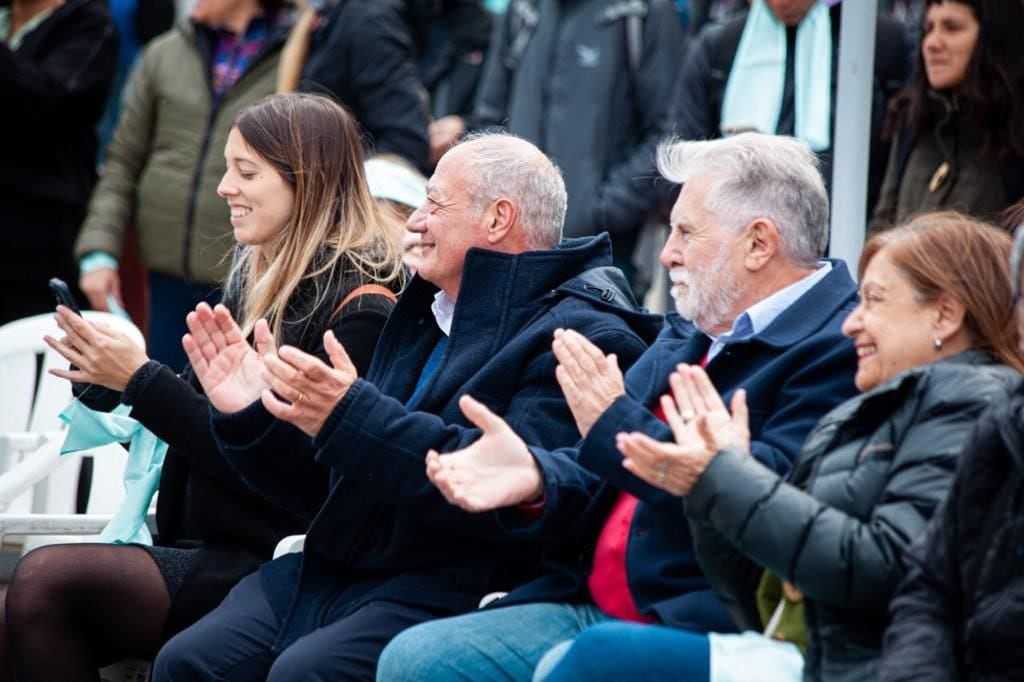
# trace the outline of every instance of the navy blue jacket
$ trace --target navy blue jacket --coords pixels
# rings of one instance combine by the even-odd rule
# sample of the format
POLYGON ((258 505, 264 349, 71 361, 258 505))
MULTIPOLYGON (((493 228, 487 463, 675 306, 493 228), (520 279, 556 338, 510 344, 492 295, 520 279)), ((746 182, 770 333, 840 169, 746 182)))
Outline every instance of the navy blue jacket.
MULTIPOLYGON (((518 525, 523 536, 560 540, 551 573, 496 602, 495 606, 556 598, 566 601, 587 600, 586 573, 590 570, 594 542, 620 490, 635 495, 640 501, 633 518, 627 550, 627 571, 632 596, 641 613, 654 616, 660 623, 696 631, 730 631, 733 624, 700 571, 687 523, 681 522, 682 500, 648 485, 622 468, 622 456, 614 445, 617 432, 642 431, 662 441, 672 441, 671 430, 649 410, 668 389, 668 376, 678 363, 699 364, 709 349, 710 339, 674 313, 658 339, 625 376, 627 394, 614 402, 576 447, 549 452, 536 447, 532 450, 544 473, 546 501, 543 516, 528 526, 518 525), (577 559, 574 572, 564 568, 572 555, 577 559)), ((853 343, 840 333, 842 322, 857 303, 856 288, 844 263, 832 260, 833 270, 756 336, 730 343, 706 365, 707 373, 728 404, 734 391, 742 386, 747 392, 753 455, 778 473, 787 472, 811 429, 825 413, 857 392, 853 383, 856 360, 853 343)), ((509 529, 516 527, 516 512, 508 511, 501 518, 509 529)))
POLYGON ((381 337, 367 376, 353 384, 313 442, 290 425, 273 420, 258 403, 235 415, 214 414, 214 428, 226 456, 253 488, 311 520, 303 557, 291 555, 266 564, 262 570, 264 590, 284 624, 278 648, 315 627, 319 610, 327 603, 350 603, 352 610, 373 599, 385 599, 433 609, 440 615, 473 610, 483 594, 523 583, 541 573, 542 539, 509 542, 495 514, 474 516, 448 504, 426 477, 424 457, 429 448, 450 452, 474 442, 480 434, 459 411, 457 399, 468 392, 500 415, 526 440, 554 448, 580 438, 555 377, 551 339, 556 328, 575 328, 628 366, 639 357, 662 324, 660 317, 638 312, 620 271, 610 267, 611 253, 607 235, 565 242, 560 249, 509 255, 473 248, 467 256, 448 346, 437 369, 411 408, 405 405, 440 334, 429 307, 438 288, 416 278, 402 295, 381 337), (326 501, 307 492, 330 470, 331 492, 326 501))

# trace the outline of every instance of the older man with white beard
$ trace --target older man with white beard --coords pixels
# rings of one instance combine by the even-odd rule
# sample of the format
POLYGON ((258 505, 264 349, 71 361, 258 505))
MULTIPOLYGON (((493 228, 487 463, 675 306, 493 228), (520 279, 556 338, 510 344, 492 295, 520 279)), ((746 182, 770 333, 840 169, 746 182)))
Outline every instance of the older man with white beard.
MULTIPOLYGON (((484 433, 473 445, 454 453, 427 455, 428 474, 448 500, 470 511, 493 511, 525 537, 550 536, 553 555, 578 557, 575 574, 553 573, 518 588, 483 611, 417 626, 398 636, 384 652, 378 667, 379 680, 530 679, 539 662, 538 677, 557 659, 565 644, 590 624, 616 619, 660 624, 703 632, 735 629, 699 569, 680 499, 649 486, 629 472, 616 443, 624 433, 641 432, 663 441, 674 440, 659 404, 671 390, 712 403, 722 400, 749 411, 751 454, 763 465, 785 473, 810 429, 827 411, 854 394, 855 351, 839 327, 856 302, 856 287, 842 261, 822 260, 827 241, 828 201, 815 157, 804 143, 785 137, 745 134, 719 141, 666 143, 659 149, 659 170, 667 180, 684 184, 672 212, 672 231, 660 259, 671 275, 677 310, 657 340, 624 377, 613 360, 572 330, 557 330, 553 347, 560 364, 556 373, 583 438, 575 447, 549 451, 527 445, 500 418, 466 396, 462 410, 484 433), (672 374, 681 365, 699 365, 704 370, 672 374)), ((693 421, 693 412, 683 405, 683 420, 693 421)), ((682 425, 697 437, 697 422, 682 425)))

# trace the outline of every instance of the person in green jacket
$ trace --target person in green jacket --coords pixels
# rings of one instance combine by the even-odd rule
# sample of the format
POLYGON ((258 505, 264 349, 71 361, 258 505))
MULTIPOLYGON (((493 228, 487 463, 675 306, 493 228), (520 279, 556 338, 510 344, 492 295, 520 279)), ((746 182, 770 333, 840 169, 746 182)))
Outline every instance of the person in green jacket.
POLYGON ((150 356, 178 370, 186 364, 180 341, 185 331, 184 316, 201 301, 219 298, 215 283, 225 279, 234 242, 228 209, 215 190, 226 169, 223 151, 232 121, 241 110, 275 92, 278 60, 288 29, 282 0, 198 0, 188 21, 152 41, 146 49, 140 67, 129 86, 118 126, 106 153, 105 172, 92 195, 85 220, 75 246, 81 274, 79 284, 94 309, 105 310, 123 306, 118 268, 126 227, 133 222, 139 231, 141 259, 149 270, 150 315, 148 332, 150 356))

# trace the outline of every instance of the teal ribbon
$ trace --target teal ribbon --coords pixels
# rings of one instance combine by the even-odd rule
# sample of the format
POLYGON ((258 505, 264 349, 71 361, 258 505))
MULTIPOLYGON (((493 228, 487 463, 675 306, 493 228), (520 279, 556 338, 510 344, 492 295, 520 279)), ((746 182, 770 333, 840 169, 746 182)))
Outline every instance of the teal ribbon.
POLYGON ((168 445, 134 419, 127 415, 131 408, 121 404, 109 413, 92 410, 76 399, 71 402, 59 416, 69 427, 66 439, 61 449, 61 455, 97 448, 108 444, 129 442, 129 453, 124 475, 126 498, 100 536, 100 541, 118 544, 141 544, 152 545, 152 536, 146 524, 146 518, 152 498, 157 489, 168 445))

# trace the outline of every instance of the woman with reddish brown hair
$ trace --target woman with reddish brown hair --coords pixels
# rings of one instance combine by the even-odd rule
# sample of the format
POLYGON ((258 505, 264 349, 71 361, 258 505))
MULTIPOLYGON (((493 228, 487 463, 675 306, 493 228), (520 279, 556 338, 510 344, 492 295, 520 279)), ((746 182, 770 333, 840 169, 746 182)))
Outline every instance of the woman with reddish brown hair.
POLYGON ((675 680, 877 680, 889 601, 908 565, 907 550, 947 495, 962 451, 980 414, 990 405, 1004 403, 1024 369, 1013 313, 1013 289, 1008 263, 1011 241, 1005 231, 954 213, 924 215, 870 240, 859 263, 861 302, 844 323, 844 333, 853 339, 859 359, 855 382, 862 393, 828 413, 810 434, 788 478, 783 479, 750 457, 746 402, 739 391, 729 414, 701 367, 681 366, 671 379, 674 397, 665 410, 677 442, 661 443, 641 433, 619 434, 625 467, 651 485, 682 498, 703 570, 743 635, 698 634, 661 627, 621 623, 596 625, 540 662, 535 681, 650 679, 671 669, 675 680))
MULTIPOLYGON (((1024 385, 1019 385, 1009 399, 996 404, 981 417, 962 458, 947 501, 911 551, 908 570, 892 601, 889 625, 885 633, 883 662, 879 679, 885 682, 943 682, 957 680, 1024 680, 1024 587, 1020 581, 1024 512, 1024 385)), ((1021 305, 1021 276, 1024 263, 1024 230, 1017 230, 1010 266, 1014 286, 1018 330, 1024 327, 1024 312, 1021 305)), ((1021 223, 1021 206, 1011 224, 1021 223)))

